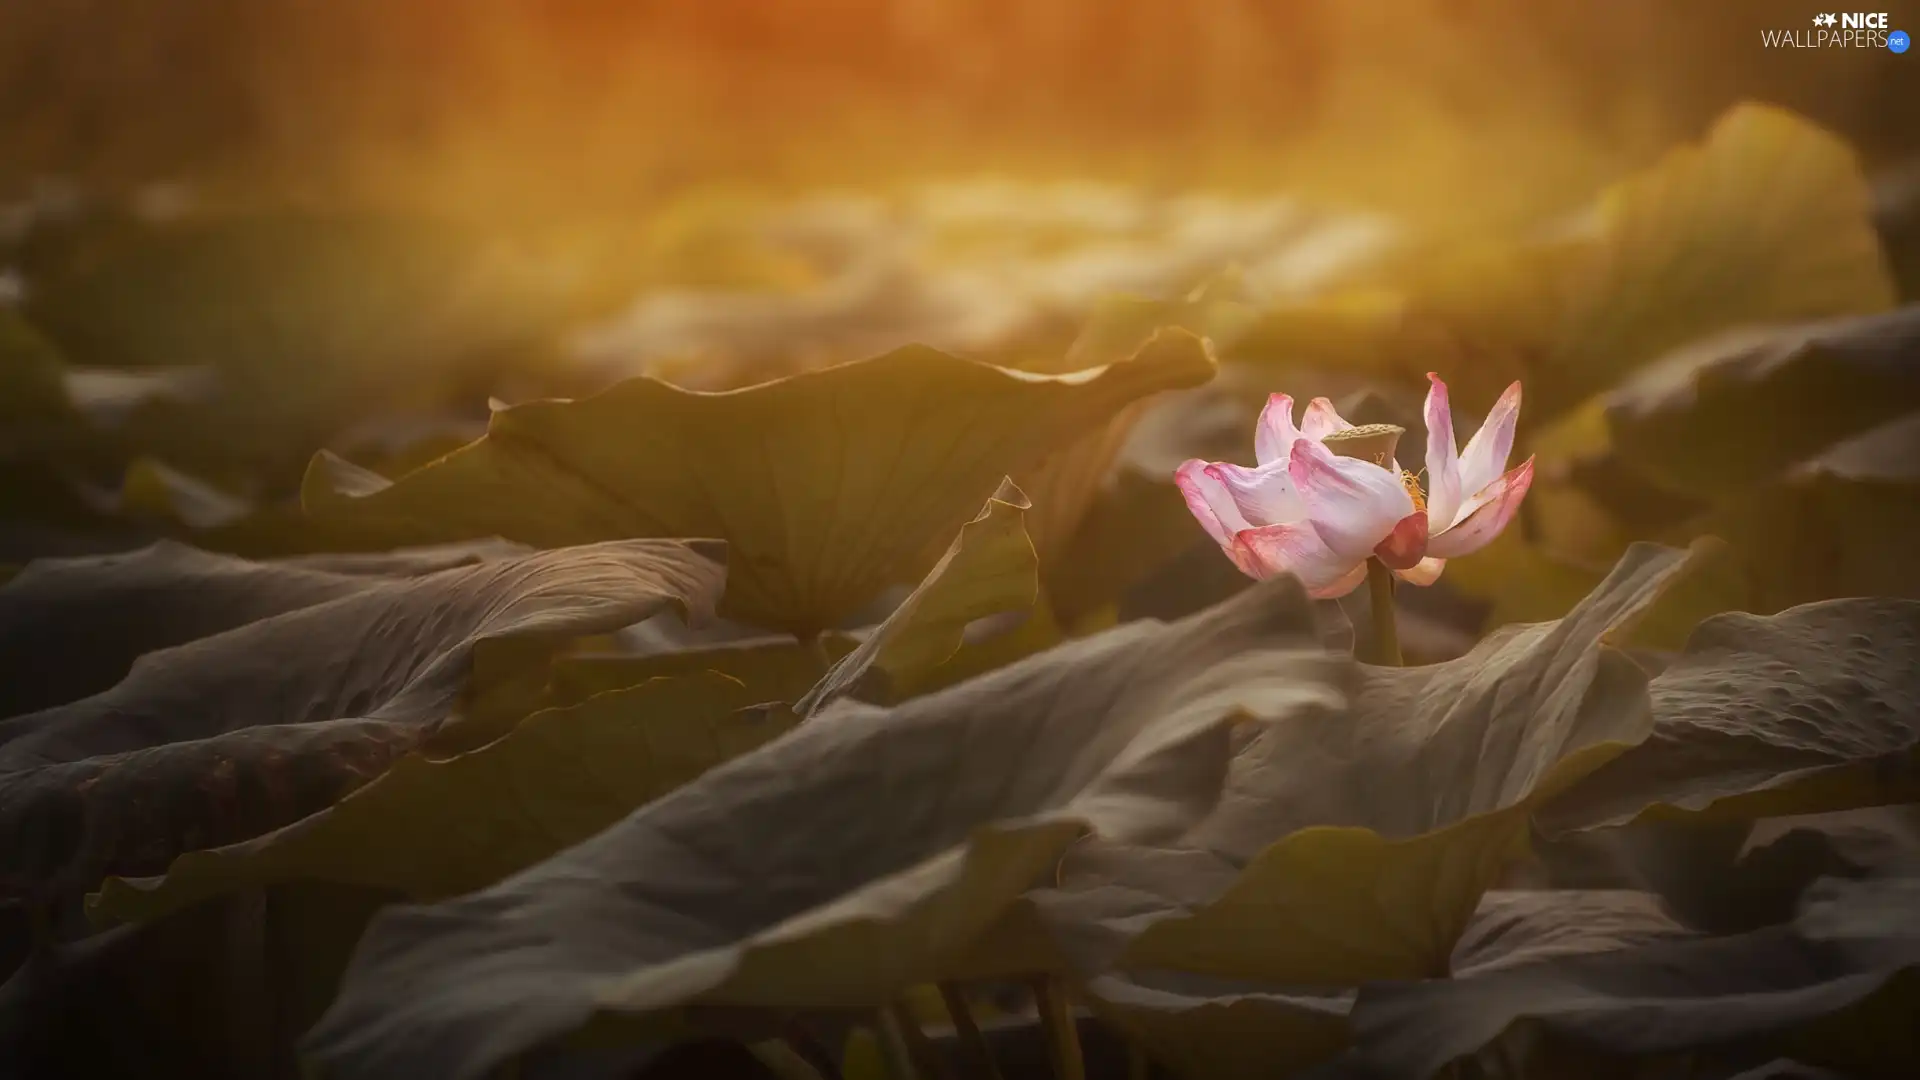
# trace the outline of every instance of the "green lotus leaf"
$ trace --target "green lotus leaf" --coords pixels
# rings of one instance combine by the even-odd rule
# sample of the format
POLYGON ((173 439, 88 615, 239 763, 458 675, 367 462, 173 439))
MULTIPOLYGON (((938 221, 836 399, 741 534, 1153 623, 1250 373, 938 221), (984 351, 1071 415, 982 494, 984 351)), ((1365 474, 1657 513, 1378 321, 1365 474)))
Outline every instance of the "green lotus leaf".
POLYGON ((157 873, 179 852, 244 840, 306 816, 383 771, 392 760, 430 739, 451 744, 490 722, 486 695, 494 684, 526 679, 529 665, 572 637, 617 629, 676 607, 688 619, 709 618, 724 584, 719 545, 713 541, 629 541, 494 560, 413 578, 357 582, 351 591, 140 657, 120 683, 86 698, 0 721, 0 836, 6 837, 2 884, 10 892, 42 895, 89 888, 106 873, 157 873))
POLYGON ((1709 818, 1659 819, 1622 827, 1592 830, 1550 837, 1537 833, 1535 841, 1549 879, 1629 885, 1656 891, 1673 916, 1693 929, 1720 934, 1748 932, 1790 920, 1807 888, 1823 876, 1859 877, 1910 852, 1920 851, 1920 805, 1908 804, 1749 820, 1709 818))
POLYGON ((1488 892, 1456 945, 1450 967, 1453 978, 1469 978, 1561 957, 1611 951, 1699 936, 1677 922, 1656 894, 1628 889, 1597 889, 1593 890, 1500 890, 1488 892))
POLYGON ((970 626, 992 615, 1011 614, 1031 619, 1037 593, 1037 558, 1022 526, 1029 501, 1009 480, 951 542, 947 552, 917 587, 881 623, 858 636, 828 632, 805 644, 777 637, 708 647, 656 650, 637 655, 610 653, 576 655, 555 660, 552 691, 557 702, 576 703, 595 693, 636 685, 650 678, 706 671, 721 672, 742 682, 757 701, 797 702, 801 715, 811 715, 833 699, 850 693, 864 700, 888 701, 953 681, 959 669, 975 675, 1056 643, 1055 637, 1018 653, 1005 653, 997 647, 1005 634, 971 647, 965 644, 970 626), (993 662, 978 667, 984 653, 993 662))
POLYGON ((1003 480, 1109 420, 1129 403, 1154 392, 1210 379, 1215 365, 1197 337, 1161 334, 1130 361, 1056 377, 1025 374, 917 347, 733 391, 694 393, 651 378, 634 379, 580 401, 537 402, 496 411, 485 438, 391 483, 322 454, 310 469, 302 493, 309 511, 323 520, 355 522, 420 543, 494 534, 546 548, 627 536, 718 536, 729 541, 729 591, 723 610, 728 616, 805 637, 841 625, 890 583, 917 580, 932 561, 930 549, 959 530, 1003 480))
MULTIPOLYGON (((1920 565, 1909 554, 1911 540, 1920 526, 1920 413, 1912 413, 1840 441, 1757 486, 1732 491, 1716 507, 1669 531, 1675 535, 1706 535, 1725 539, 1725 548, 1704 573, 1694 574, 1635 635, 1637 644, 1678 650, 1701 619, 1727 610, 1772 614, 1800 604, 1840 597, 1875 595, 1920 598, 1920 565)), ((1525 540, 1510 530, 1480 555, 1484 561, 1459 564, 1473 591, 1493 600, 1492 624, 1538 615, 1569 602, 1603 575, 1597 568, 1525 540)))
POLYGON ((1767 614, 1816 600, 1863 596, 1894 596, 1920 600, 1920 565, 1912 557, 1912 538, 1920 528, 1920 411, 1834 445, 1766 485, 1723 503, 1693 527, 1725 537, 1738 557, 1742 587, 1725 607, 1767 614))
MULTIPOLYGON (((1110 297, 1097 304, 1079 334, 1056 364, 1022 364, 1023 369, 1058 374, 1123 362, 1139 353, 1160 331, 1177 328, 1204 337, 1214 349, 1226 349, 1241 336, 1254 317, 1253 309, 1240 298, 1244 290, 1237 273, 1226 272, 1198 286, 1185 297, 1170 300, 1125 296, 1110 297)), ((1115 462, 1152 400, 1144 400, 1128 407, 1104 424, 1015 478, 1033 501, 1026 528, 1041 558, 1044 577, 1049 584, 1061 574, 1072 574, 1087 548, 1075 541, 1106 487, 1115 462)), ((1067 618, 1084 613, 1076 611, 1060 613, 1067 618)))
POLYGON ((428 901, 482 888, 570 847, 727 760, 761 746, 791 729, 799 717, 783 707, 754 708, 743 684, 708 671, 683 678, 665 678, 596 696, 576 706, 538 711, 492 744, 440 760, 417 752, 399 758, 382 774, 332 805, 296 823, 241 843, 178 856, 164 876, 141 879, 109 878, 88 905, 96 921, 145 921, 223 892, 282 881, 326 881, 387 889, 428 901))
POLYGON ((1352 992, 1290 988, 1249 981, 1170 972, 1135 972, 1100 976, 1088 981, 1083 989, 1096 1015, 1118 1028, 1155 1060, 1181 1077, 1197 1080, 1249 1080, 1286 1075, 1339 1053, 1349 1040, 1347 1016, 1353 1001, 1352 992))
POLYGON ((745 642, 638 653, 587 651, 557 657, 552 661, 547 691, 549 704, 556 706, 576 705, 598 695, 631 688, 652 680, 713 672, 739 681, 757 702, 798 702, 822 678, 822 652, 830 663, 840 661, 859 645, 852 637, 841 634, 822 634, 816 648, 806 647, 783 636, 765 636, 745 642))
POLYGON ((526 551, 498 540, 378 553, 301 556, 264 563, 204 552, 170 541, 159 541, 140 549, 108 555, 36 560, 26 566, 0 566, 0 719, 76 700, 106 690, 122 679, 140 656, 378 585, 382 579, 419 576, 526 551))
POLYGON ((929 676, 961 650, 968 625, 991 615, 1032 608, 1038 594, 1038 564, 1022 522, 1031 505, 1018 487, 1007 480, 974 520, 965 525, 940 561, 916 589, 848 655, 837 662, 796 707, 801 716, 809 716, 849 693, 870 700, 929 676), (862 693, 863 684, 884 680, 876 693, 862 693))
POLYGON ((1654 724, 1647 740, 1588 776, 1542 809, 1541 825, 1554 832, 1622 823, 1645 816, 1679 812, 1736 819, 1821 812, 1920 799, 1912 776, 1920 738, 1920 601, 1881 598, 1824 601, 1766 617, 1737 613, 1719 615, 1698 626, 1682 655, 1649 684, 1654 724))
POLYGON ((1180 842, 1178 863, 1165 853, 1078 848, 1063 865, 1058 891, 1037 893, 1032 901, 1076 968, 1090 975, 1106 969, 1179 971, 1296 986, 1349 986, 1367 979, 1440 975, 1482 894, 1523 846, 1533 808, 1646 736, 1650 726, 1643 671, 1609 644, 1681 577, 1695 561, 1688 552, 1637 544, 1598 588, 1561 621, 1504 628, 1458 659, 1418 668, 1354 667, 1346 700, 1321 698, 1287 725, 1264 729, 1239 748, 1220 808, 1180 842), (1076 893, 1132 893, 1136 905, 1121 919, 1080 905, 1076 893))
MULTIPOLYGON (((1089 980, 1084 989, 1096 1012, 1143 1045, 1153 1057, 1183 1077, 1252 1078, 1285 1075, 1334 1058, 1348 1048, 1355 991, 1326 987, 1291 987, 1254 980, 1162 972, 1109 973, 1089 980)), ((1452 963, 1454 978, 1467 978, 1521 964, 1692 936, 1669 917, 1652 894, 1616 891, 1488 892, 1455 947, 1452 963)), ((1195 882, 1175 860, 1163 865, 1171 881, 1195 882)), ((1116 915, 1126 902, 1112 892, 1105 901, 1116 915)))
MULTIPOLYGON (((1124 602, 1129 591, 1191 549, 1211 543, 1203 532, 1197 532, 1192 513, 1171 480, 1172 470, 1153 476, 1125 466, 1089 507, 1060 560, 1048 567, 1044 580, 1047 600, 1057 618, 1071 623, 1106 605, 1124 602)), ((1190 609, 1205 605, 1205 598, 1193 600, 1189 577, 1176 573, 1169 590, 1190 601, 1190 609)), ((1219 558, 1231 573, 1238 574, 1227 560, 1219 558)), ((1218 559, 1218 545, 1210 545, 1210 553, 1218 559)))
POLYGON ((531 554, 526 547, 495 538, 375 552, 325 552, 291 555, 272 559, 269 565, 344 575, 368 575, 384 577, 413 577, 476 564, 493 559, 531 554))
POLYGON ((735 759, 558 856, 487 889, 434 906, 393 909, 374 920, 331 1012, 309 1036, 307 1048, 327 1066, 355 1076, 478 1076, 514 1055, 579 1028, 597 1014, 643 1015, 693 1002, 772 1007, 872 1006, 955 972, 985 931, 1084 834, 1142 843, 1178 835, 1214 807, 1226 771, 1234 721, 1283 721, 1300 673, 1289 658, 1316 646, 1310 604, 1292 579, 1279 579, 1185 621, 1132 623, 888 709, 841 701, 759 751, 735 759))
POLYGON ((1645 913, 1646 899, 1630 894, 1539 893, 1528 902, 1512 965, 1492 965, 1455 979, 1370 985, 1362 990, 1351 1015, 1357 1048, 1335 1077, 1357 1079, 1439 1075, 1454 1061, 1499 1060, 1522 1075, 1562 1075, 1554 1070, 1578 1063, 1593 1075, 1625 1075, 1632 1063, 1739 1049, 1755 1054, 1777 1054, 1872 1075, 1899 1075, 1911 1060, 1911 973, 1920 962, 1920 943, 1912 929, 1913 878, 1828 884, 1817 890, 1794 923, 1729 937, 1665 937, 1645 913), (1559 939, 1563 948, 1547 951, 1529 943, 1544 938, 1559 939), (1599 907, 1612 907, 1615 914, 1595 918, 1599 907))
POLYGON ((1610 386, 1626 371, 1707 334, 1743 325, 1887 310, 1897 298, 1873 222, 1871 194, 1856 156, 1842 139, 1785 110, 1746 103, 1720 117, 1701 145, 1676 149, 1656 166, 1611 188, 1597 205, 1601 257, 1583 270, 1582 297, 1559 325, 1557 348, 1536 370, 1543 398, 1574 403, 1610 386))
POLYGON ((362 556, 362 573, 340 573, 337 563, 261 563, 208 553, 166 540, 129 553, 34 561, 0 589, 0 719, 103 692, 121 680, 139 657, 291 611, 338 599, 380 585, 388 568, 420 573, 474 561, 464 553, 421 563, 404 556, 362 556))
POLYGON ((1785 110, 1748 103, 1722 114, 1701 144, 1678 147, 1658 163, 1611 186, 1587 212, 1551 236, 1518 242, 1493 240, 1452 252, 1424 253, 1405 285, 1409 298, 1384 365, 1415 379, 1428 368, 1445 371, 1461 408, 1484 408, 1512 378, 1526 380, 1528 424, 1551 419, 1617 384, 1628 372, 1709 335, 1740 327, 1884 311, 1896 304, 1896 292, 1873 223, 1871 193, 1854 152, 1842 139, 1785 110))
POLYGON ((1673 491, 1716 499, 1771 481, 1793 466, 1846 439, 1920 409, 1920 366, 1912 362, 1920 344, 1920 305, 1910 305, 1893 312, 1719 336, 1681 350, 1641 372, 1605 398, 1611 447, 1637 470, 1673 491))
MULTIPOLYGON (((1234 339, 1249 308, 1220 294, 1231 290, 1224 282, 1197 287, 1191 295, 1174 301, 1115 296, 1098 303, 1077 337, 1055 363, 1023 363, 1021 369, 1056 375, 1124 362, 1138 354, 1162 330, 1177 328, 1204 337, 1217 349, 1234 339)), ((1067 548, 1101 492, 1116 459, 1149 402, 1141 400, 1116 414, 1113 418, 1016 476, 1020 487, 1034 500, 1026 526, 1049 576, 1070 564, 1073 557, 1067 548)))

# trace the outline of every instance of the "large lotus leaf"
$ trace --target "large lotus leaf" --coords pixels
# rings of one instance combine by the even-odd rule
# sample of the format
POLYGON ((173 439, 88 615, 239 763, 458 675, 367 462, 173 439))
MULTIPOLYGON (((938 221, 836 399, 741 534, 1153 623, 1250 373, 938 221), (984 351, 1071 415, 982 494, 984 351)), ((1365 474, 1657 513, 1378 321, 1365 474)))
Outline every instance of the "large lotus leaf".
POLYGON ((1551 838, 1536 836, 1536 847, 1556 880, 1610 872, 1613 880, 1655 890, 1684 924, 1710 933, 1741 933, 1788 921, 1808 886, 1822 876, 1856 877, 1920 850, 1920 805, 1909 804, 1747 821, 1692 818, 1645 821, 1626 827, 1592 830, 1551 838))
POLYGON ((1920 961, 1911 915, 1915 894, 1909 881, 1834 884, 1813 900, 1795 923, 1732 937, 1679 939, 1623 948, 1612 920, 1594 921, 1589 904, 1540 903, 1526 920, 1568 939, 1591 936, 1597 949, 1539 956, 1458 979, 1365 986, 1352 1012, 1357 1059, 1340 1076, 1391 1078, 1437 1075, 1451 1063, 1471 1059, 1522 1068, 1569 1060, 1616 1066, 1594 1075, 1625 1075, 1628 1059, 1730 1051, 1765 1052, 1887 1076, 1902 1075, 1913 1059, 1912 970, 1920 961))
POLYGON ((1192 579, 1171 564, 1182 555, 1205 545, 1204 566, 1213 571, 1224 565, 1235 587, 1241 586, 1239 573, 1205 534, 1197 530, 1191 511, 1170 479, 1171 471, 1155 477, 1124 467, 1088 509, 1068 547, 1068 556, 1048 569, 1045 579, 1047 599, 1058 619, 1074 621, 1107 604, 1125 600, 1132 589, 1152 580, 1156 569, 1169 573, 1169 591, 1199 608, 1212 596, 1193 596, 1192 579))
POLYGON ((848 694, 872 699, 861 690, 871 680, 885 680, 889 686, 904 687, 930 675, 960 651, 969 625, 988 616, 1031 608, 1038 596, 1038 567, 1032 544, 1023 527, 1025 513, 1032 508, 1025 495, 1008 480, 952 542, 945 555, 922 582, 857 648, 839 661, 796 707, 806 717, 848 694))
POLYGON ((1713 498, 1761 484, 1844 439, 1920 409, 1920 303, 1883 314, 1736 333, 1691 346, 1642 371, 1605 399, 1611 446, 1634 467, 1675 491, 1713 498))
MULTIPOLYGON (((1913 413, 1827 448, 1769 483, 1739 493, 1675 532, 1714 535, 1727 540, 1725 554, 1705 573, 1695 575, 1638 636, 1644 644, 1677 650, 1700 619, 1729 609, 1767 614, 1825 598, 1872 595, 1920 598, 1920 561, 1911 558, 1911 538, 1920 532, 1920 413, 1913 413)), ((1511 529, 1481 555, 1490 561, 1460 563, 1461 571, 1476 578, 1476 590, 1494 599, 1493 622, 1540 611, 1568 600, 1601 575, 1597 570, 1527 543, 1511 529)))
POLYGON ((1167 299, 1119 295, 1097 301, 1079 332, 1057 365, 1024 364, 1036 370, 1072 371, 1114 363, 1133 355, 1159 331, 1173 326, 1210 339, 1221 352, 1227 352, 1260 318, 1247 300, 1243 276, 1229 270, 1200 284, 1183 297, 1167 299))
POLYGON ((743 643, 635 654, 587 651, 556 657, 551 666, 546 699, 551 706, 576 705, 597 695, 635 687, 652 680, 710 672, 727 676, 747 687, 750 696, 757 702, 797 702, 819 683, 822 676, 822 653, 828 663, 838 663, 859 646, 857 641, 844 634, 823 634, 815 647, 807 647, 782 636, 766 636, 743 643))
POLYGON ((494 743, 451 758, 437 759, 416 752, 400 758, 385 772, 326 809, 274 832, 228 847, 182 854, 163 877, 129 880, 110 877, 89 906, 98 919, 147 920, 220 892, 283 880, 321 880, 392 889, 417 899, 436 899, 482 888, 585 840, 639 807, 790 730, 798 718, 784 707, 752 708, 745 686, 720 674, 705 674, 663 679, 593 697, 577 706, 536 712, 494 743))
POLYGON ((156 873, 179 852, 239 841, 299 819, 330 803, 430 737, 461 731, 474 704, 460 704, 471 674, 483 682, 490 662, 506 666, 573 636, 610 631, 677 606, 690 620, 708 617, 723 585, 718 544, 710 541, 632 541, 497 560, 409 579, 391 579, 142 657, 118 685, 82 700, 0 721, 0 828, 6 889, 39 893, 89 887, 105 873, 156 873))
POLYGON ((1154 391, 1203 382, 1215 368, 1201 341, 1187 334, 1164 334, 1127 362, 1061 376, 1029 375, 917 347, 734 391, 701 394, 648 378, 627 381, 586 400, 527 404, 494 412, 486 438, 392 483, 321 457, 310 472, 303 496, 315 516, 410 533, 416 541, 496 534, 543 547, 629 536, 716 535, 730 542, 728 615, 802 636, 837 627, 890 583, 924 575, 929 547, 957 533, 1003 479, 1107 421, 1127 404, 1154 391))
MULTIPOLYGON (((980 648, 968 649, 969 627, 995 614, 1023 614, 1034 606, 1038 590, 1035 552, 1021 525, 1028 508, 1026 497, 1009 480, 954 539, 942 559, 888 617, 858 638, 838 633, 822 634, 809 644, 777 637, 713 647, 654 650, 639 654, 586 654, 559 659, 553 667, 552 692, 557 702, 577 702, 595 693, 636 685, 651 678, 705 671, 721 672, 742 682, 758 701, 797 702, 798 713, 809 716, 837 697, 850 694, 871 701, 886 701, 951 681, 954 667, 972 667, 980 648)), ((992 668, 1036 649, 1003 655, 994 651, 992 668)))
POLYGON ((1090 979, 1083 989, 1097 1015, 1122 1031, 1154 1061, 1191 1080, 1252 1080, 1291 1075, 1294 1070, 1331 1057, 1348 1044, 1347 1015, 1354 999, 1351 992, 1291 988, 1255 982, 1170 972, 1113 973, 1090 979))
MULTIPOLYGON (((1292 986, 1268 980, 1227 978, 1166 969, 1115 970, 1112 965, 1140 929, 1169 917, 1170 910, 1200 908, 1232 885, 1233 869, 1208 851, 1136 846, 1093 837, 1076 845, 1063 868, 1066 886, 1032 891, 995 927, 993 935, 976 951, 977 962, 992 965, 1012 956, 1041 957, 1081 975, 1080 990, 1097 1014, 1183 1077, 1269 1076, 1321 1060, 1339 1051, 1347 1042, 1345 1016, 1353 995, 1343 988, 1292 986)), ((1339 665, 1330 665, 1317 676, 1296 681, 1295 715, 1337 709, 1345 699, 1337 686, 1339 665)))
POLYGON ((1664 160, 1614 185, 1568 231, 1518 245, 1485 244, 1447 258, 1429 255, 1413 279, 1398 367, 1411 377, 1456 355, 1455 398, 1464 408, 1483 407, 1513 378, 1526 378, 1528 423, 1549 419, 1614 385, 1628 372, 1698 338, 1735 327, 1886 310, 1897 299, 1874 227, 1869 189, 1852 150, 1837 136, 1781 109, 1744 103, 1720 117, 1702 144, 1675 148, 1664 160), (1422 346, 1429 338, 1453 344, 1445 352, 1422 346))
POLYGON ((1654 809, 1741 818, 1835 810, 1920 799, 1913 777, 1915 748, 1920 739, 1920 600, 1854 599, 1819 602, 1767 617, 1736 613, 1719 615, 1697 627, 1684 654, 1649 684, 1655 725, 1649 738, 1556 798, 1541 814, 1541 825, 1555 831, 1623 823, 1654 809))
MULTIPOLYGON (((1181 843, 1188 866, 1173 874, 1161 858, 1106 856, 1082 872, 1069 857, 1062 871, 1062 891, 1129 889, 1148 907, 1118 923, 1096 911, 1092 919, 1123 945, 1113 963, 1124 969, 1167 969, 1301 985, 1350 985, 1363 979, 1439 975, 1483 892, 1523 844, 1533 808, 1645 736, 1650 726, 1643 671, 1610 644, 1691 566, 1688 552, 1637 544, 1601 585, 1563 620, 1502 629, 1459 659, 1417 668, 1358 667, 1349 706, 1314 710, 1288 724, 1263 730, 1238 750, 1222 805, 1181 843)), ((1093 933, 1069 909, 1050 918, 1057 936, 1073 939, 1093 933)))
POLYGON ((370 575, 388 577, 406 577, 419 576, 499 558, 529 554, 527 547, 495 538, 373 552, 322 552, 290 555, 271 560, 272 565, 346 575, 370 575))
POLYGON ((472 1076, 603 1014, 645 1014, 691 1002, 804 1007, 879 1005, 906 988, 952 975, 987 928, 1084 833, 1146 842, 1178 835, 1213 807, 1227 768, 1230 724, 1242 719, 1277 721, 1292 700, 1300 649, 1316 655, 1311 606, 1295 581, 1280 578, 1186 621, 1132 623, 887 710, 844 701, 755 753, 733 760, 555 858, 485 890, 439 905, 389 910, 370 926, 334 1009, 310 1035, 311 1052, 349 1076, 472 1076))
POLYGON ((35 562, 0 588, 0 719, 105 691, 125 675, 139 656, 296 609, 336 599, 379 584, 383 577, 416 575, 476 562, 487 552, 503 553, 503 544, 263 563, 207 553, 166 540, 133 552, 35 562))
MULTIPOLYGON (((1912 412, 1826 448, 1765 484, 1734 493, 1711 510, 1670 531, 1675 535, 1713 535, 1727 540, 1727 557, 1689 586, 1689 595, 1661 616, 1668 625, 1657 636, 1666 647, 1679 647, 1692 624, 1683 620, 1732 609, 1768 614, 1808 602, 1839 597, 1875 595, 1920 598, 1920 561, 1911 558, 1911 538, 1920 532, 1920 412, 1912 412)), ((1486 562, 1464 561, 1460 571, 1474 579, 1474 591, 1495 601, 1494 620, 1540 610, 1578 594, 1583 581, 1597 580, 1599 572, 1557 552, 1530 545, 1509 529, 1482 555, 1486 562)))
MULTIPOLYGON (((1491 601, 1483 623, 1487 629, 1551 618, 1554 611, 1566 611, 1604 580, 1608 569, 1529 542, 1511 529, 1473 559, 1449 563, 1449 577, 1457 566, 1466 580, 1457 582, 1466 594, 1491 601)), ((1630 650, 1679 651, 1695 627, 1707 617, 1751 604, 1750 575, 1742 555, 1716 536, 1704 535, 1690 541, 1697 558, 1687 574, 1659 597, 1614 643, 1630 650)))
POLYGON ((1455 948, 1451 968, 1453 978, 1468 978, 1558 957, 1609 951, 1697 936, 1675 920, 1655 893, 1610 888, 1606 890, 1499 890, 1487 893, 1455 948))
POLYGON ((1727 538, 1738 556, 1743 586, 1725 607, 1767 614, 1814 600, 1854 596, 1895 596, 1920 599, 1920 561, 1912 557, 1912 538, 1920 533, 1920 415, 1919 411, 1835 445, 1771 483, 1725 503, 1695 527, 1727 538))
MULTIPOLYGON (((1057 364, 1022 364, 1023 369, 1058 374, 1123 362, 1136 355, 1163 329, 1178 328, 1206 338, 1215 349, 1228 349, 1252 320, 1252 309, 1236 297, 1243 291, 1234 275, 1226 275, 1197 287, 1186 297, 1170 300, 1112 296, 1096 305, 1084 327, 1057 364)), ((1048 578, 1070 569, 1080 554, 1073 545, 1076 534, 1100 495, 1118 456, 1151 401, 1138 401, 1110 420, 1016 477, 1034 502, 1026 524, 1048 578)))
POLYGON ((1708 333, 1735 326, 1883 310, 1893 306, 1896 296, 1872 220, 1871 194, 1856 157, 1843 140, 1784 110, 1741 104, 1718 119, 1702 146, 1675 149, 1659 165, 1610 189, 1597 206, 1604 251, 1541 376, 1569 404, 1610 386, 1625 371, 1708 333))
POLYGON ((1101 494, 1121 450, 1151 399, 1130 404, 1105 424, 1018 474, 1019 486, 1035 501, 1029 533, 1050 575, 1072 559, 1071 542, 1101 494))

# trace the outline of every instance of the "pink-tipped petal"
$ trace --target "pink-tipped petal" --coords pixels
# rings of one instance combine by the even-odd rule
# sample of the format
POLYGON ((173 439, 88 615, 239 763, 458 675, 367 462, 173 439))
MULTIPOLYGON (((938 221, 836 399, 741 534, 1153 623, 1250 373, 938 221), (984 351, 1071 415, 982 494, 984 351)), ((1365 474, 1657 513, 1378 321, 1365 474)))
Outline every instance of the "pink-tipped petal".
POLYGON ((1427 514, 1416 510, 1399 521, 1385 539, 1375 546, 1374 554, 1388 568, 1398 571, 1414 568, 1425 555, 1429 539, 1427 514))
POLYGON ((1370 462, 1335 455, 1322 444, 1304 437, 1295 443, 1288 467, 1296 489, 1304 503, 1308 517, 1329 547, 1348 563, 1364 561, 1404 518, 1416 511, 1400 476, 1370 462))
POLYGON ((1207 474, 1208 462, 1195 459, 1184 462, 1175 472, 1175 482, 1191 512, 1210 536, 1223 547, 1231 547, 1234 534, 1250 526, 1239 513, 1231 494, 1218 479, 1207 474))
POLYGON ((1323 588, 1308 590, 1311 598, 1318 599, 1336 599, 1350 593, 1366 580, 1367 574, 1366 564, 1362 563, 1333 583, 1323 588))
POLYGON ((1534 458, 1530 458, 1469 498, 1462 508, 1460 521, 1450 528, 1431 537, 1428 547, 1429 553, 1439 558, 1456 558, 1477 551, 1492 541, 1511 521, 1529 489, 1534 474, 1534 458))
POLYGON ((1341 417, 1329 399, 1325 397, 1316 397, 1309 403, 1303 418, 1301 433, 1305 438, 1318 442, 1335 432, 1350 429, 1353 425, 1341 417))
POLYGON ((1396 577, 1413 585, 1425 587, 1434 584, 1442 575, 1447 560, 1437 557, 1429 556, 1422 559, 1412 567, 1402 570, 1397 569, 1392 572, 1396 577))
MULTIPOLYGON (((1521 384, 1516 380, 1506 389, 1490 411, 1485 422, 1468 442, 1459 458, 1459 482, 1463 496, 1469 498, 1501 477, 1512 449, 1517 420, 1522 401, 1521 384)), ((1468 511, 1463 505, 1448 524, 1453 525, 1464 520, 1468 511)))
POLYGON ((1235 536, 1233 546, 1255 567, 1254 576, 1265 578, 1287 573, 1297 576, 1308 590, 1315 593, 1335 586, 1351 573, 1355 565, 1352 561, 1342 559, 1329 548, 1310 524, 1302 523, 1283 524, 1245 530, 1235 536))
POLYGON ((1232 463, 1214 463, 1206 466, 1204 473, 1226 490, 1248 527, 1257 527, 1302 521, 1306 515, 1305 506, 1294 489, 1285 460, 1252 470, 1232 463))
POLYGON ((1463 498, 1457 444, 1454 436, 1448 388, 1436 373, 1428 372, 1430 386, 1424 409, 1424 418, 1427 429, 1427 449, 1426 454, 1428 515, 1434 528, 1443 531, 1453 523, 1463 498))
POLYGON ((1255 451, 1257 464, 1261 466, 1285 462, 1293 444, 1301 435, 1293 420, 1293 400, 1288 394, 1276 393, 1271 395, 1258 420, 1255 436, 1255 451))

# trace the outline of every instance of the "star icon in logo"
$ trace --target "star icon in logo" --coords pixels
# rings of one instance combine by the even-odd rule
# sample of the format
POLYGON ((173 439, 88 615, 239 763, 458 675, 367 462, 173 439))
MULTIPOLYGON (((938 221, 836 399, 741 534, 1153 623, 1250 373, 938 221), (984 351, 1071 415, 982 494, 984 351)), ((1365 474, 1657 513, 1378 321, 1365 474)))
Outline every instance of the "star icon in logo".
POLYGON ((1833 26, 1837 21, 1836 16, 1830 13, 1816 14, 1812 19, 1813 26, 1833 26))

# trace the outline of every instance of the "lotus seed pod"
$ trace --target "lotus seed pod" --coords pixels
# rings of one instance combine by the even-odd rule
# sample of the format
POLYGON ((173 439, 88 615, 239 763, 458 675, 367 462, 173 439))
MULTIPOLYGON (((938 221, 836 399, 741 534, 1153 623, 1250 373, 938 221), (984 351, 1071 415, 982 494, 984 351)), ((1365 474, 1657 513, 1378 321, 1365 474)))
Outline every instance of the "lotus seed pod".
POLYGON ((1336 455, 1364 460, 1386 468, 1394 457, 1400 437, 1405 434, 1405 429, 1394 424, 1377 423, 1354 427, 1332 433, 1324 438, 1323 443, 1327 449, 1336 455))

